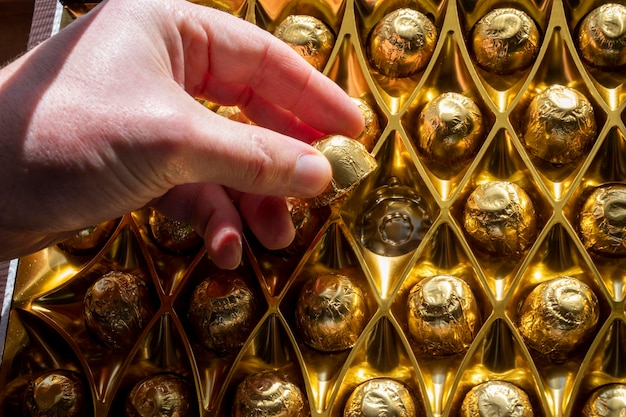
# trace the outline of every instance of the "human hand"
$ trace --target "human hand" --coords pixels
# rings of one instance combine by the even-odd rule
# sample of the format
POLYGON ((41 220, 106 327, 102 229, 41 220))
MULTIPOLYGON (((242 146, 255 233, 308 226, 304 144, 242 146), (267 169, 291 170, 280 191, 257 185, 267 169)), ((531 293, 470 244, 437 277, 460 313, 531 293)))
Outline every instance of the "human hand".
POLYGON ((260 28, 219 11, 178 0, 107 0, 47 41, 0 71, 0 212, 0 256, 6 260, 37 250, 69 236, 71 232, 149 205, 170 217, 189 223, 204 237, 207 251, 219 267, 236 268, 241 258, 242 215, 261 243, 273 250, 287 245, 295 234, 282 196, 311 197, 322 191, 330 179, 330 168, 326 160, 307 143, 328 132, 355 136, 362 130, 362 114, 340 88, 309 65, 287 46, 260 28), (203 98, 225 105, 238 105, 257 126, 234 122, 212 113, 193 98, 203 98))

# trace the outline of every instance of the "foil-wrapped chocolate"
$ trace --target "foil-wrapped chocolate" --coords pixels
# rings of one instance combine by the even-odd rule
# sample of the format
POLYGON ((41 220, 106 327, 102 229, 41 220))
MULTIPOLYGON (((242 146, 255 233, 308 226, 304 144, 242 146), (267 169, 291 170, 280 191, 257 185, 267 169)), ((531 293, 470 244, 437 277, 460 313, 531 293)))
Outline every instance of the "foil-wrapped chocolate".
POLYGON ((274 32, 275 36, 285 42, 316 69, 322 71, 328 60, 333 49, 335 41, 334 35, 328 27, 320 20, 312 16, 300 15, 290 15, 278 25, 274 32))
POLYGON ((575 89, 555 84, 545 89, 533 98, 528 107, 524 116, 522 138, 529 153, 539 159, 555 164, 567 164, 575 161, 586 155, 596 136, 596 123, 593 106, 585 96, 575 89))
POLYGON ((626 184, 604 184, 593 190, 584 203, 580 212, 579 227, 582 242, 586 249, 605 255, 626 256, 626 184))
POLYGON ((245 282, 237 273, 229 271, 222 271, 202 281, 194 290, 191 296, 188 314, 189 319, 197 338, 203 346, 220 354, 224 354, 240 348, 245 342, 255 324, 255 298, 253 293, 245 282))
POLYGON ((25 417, 55 417, 59 416, 68 417, 81 417, 86 415, 86 409, 88 401, 85 396, 87 389, 79 375, 72 371, 60 369, 47 371, 30 381, 26 389, 23 402, 23 409, 25 417))
POLYGON ((353 97, 352 100, 356 103, 364 118, 364 130, 354 139, 363 144, 367 151, 371 152, 375 145, 381 130, 379 118, 373 107, 368 102, 363 99, 353 97))
POLYGON ((86 255, 91 254, 103 247, 106 242, 111 236, 117 223, 117 220, 111 220, 88 227, 77 232, 71 237, 61 242, 56 245, 63 251, 73 255, 86 255))
POLYGON ((534 417, 533 409, 528 396, 521 388, 509 382, 498 380, 492 380, 480 384, 472 388, 466 395, 462 403, 459 417, 485 417, 489 416, 526 417, 534 417))
POLYGON ((432 225, 432 216, 429 208, 424 198, 417 193, 413 187, 402 185, 397 177, 391 177, 387 184, 374 190, 372 194, 363 204, 363 211, 358 222, 360 230, 360 242, 365 248, 381 256, 399 256, 407 254, 417 248, 432 225))
POLYGON ((407 387, 402 383, 396 380, 388 378, 374 378, 358 385, 348 398, 344 408, 343 417, 375 417, 382 416, 415 417, 418 415, 414 397, 407 387))
POLYGON ((144 281, 133 274, 116 271, 112 271, 99 278, 87 291, 84 297, 84 317, 86 325, 93 335, 104 344, 109 347, 127 349, 133 346, 141 332, 153 316, 154 312, 153 304, 150 292, 144 281))
POLYGON ((182 376, 172 373, 160 373, 148 377, 138 382, 132 389, 126 398, 124 413, 125 417, 189 417, 194 415, 194 409, 195 397, 190 386, 182 376))
POLYGON ((312 145, 324 155, 330 163, 332 171, 332 177, 331 182, 326 190, 320 195, 315 198, 313 202, 315 206, 322 206, 327 205, 344 197, 354 189, 358 184, 375 170, 378 166, 376 160, 365 148, 362 144, 355 140, 339 135, 330 135, 314 142, 312 145))
POLYGON ((251 125, 254 124, 241 110, 238 106, 220 106, 216 111, 217 114, 228 119, 242 123, 251 125))
POLYGON ((532 244, 537 233, 538 225, 537 215, 532 201, 526 192, 515 183, 498 181, 481 184, 471 193, 466 202, 463 215, 463 226, 473 242, 481 249, 495 255, 504 256, 521 254, 532 244))
POLYGON ((202 246, 203 240, 201 236, 197 234, 191 226, 179 221, 171 219, 153 209, 150 213, 149 222, 151 235, 158 246, 167 251, 177 254, 186 254, 198 249, 202 246))
POLYGON ((449 92, 440 95, 428 102, 419 115, 417 129, 418 136, 417 145, 418 150, 423 156, 436 164, 450 166, 465 162, 477 152, 484 138, 485 129, 480 109, 473 100, 459 93, 449 92))
POLYGON ((313 208, 309 200, 293 197, 286 197, 285 199, 295 230, 295 236, 290 245, 283 249, 277 250, 277 253, 288 257, 300 254, 308 247, 319 230, 322 220, 318 209, 313 208))
POLYGON ((233 417, 309 417, 309 412, 308 402, 299 387, 279 371, 271 370, 264 370, 248 376, 237 386, 233 407, 233 417))
POLYGON ((583 20, 578 30, 578 44, 581 55, 585 61, 594 66, 610 70, 614 70, 615 68, 626 64, 626 6, 615 3, 608 3, 600 6, 591 11, 583 20))
POLYGON ((494 9, 480 19, 472 30, 472 45, 475 58, 479 65, 488 71, 500 74, 509 74, 528 67, 534 62, 541 45, 541 36, 535 22, 524 11, 508 7, 494 9))
POLYGON ((304 342, 315 349, 325 352, 332 352, 344 350, 353 347, 369 320, 367 305, 361 289, 345 275, 334 273, 323 273, 308 280, 302 288, 299 295, 295 313, 297 327, 304 342))
POLYGON ((369 35, 367 52, 370 63, 380 73, 393 78, 401 78, 410 76, 425 68, 433 54, 438 38, 438 32, 436 27, 424 14, 409 8, 400 8, 386 15, 378 22, 369 35))
POLYGON ((520 333, 529 347, 543 354, 550 359, 556 362, 563 361, 577 347, 588 340, 597 326, 599 315, 598 299, 589 286, 577 279, 569 277, 559 277, 539 284, 533 289, 523 302, 519 310, 517 323, 520 333))
POLYGON ((447 275, 439 275, 422 280, 411 289, 407 302, 407 316, 409 331, 417 348, 423 352, 433 355, 449 355, 463 352, 468 349, 479 330, 482 322, 480 313, 476 299, 469 285, 464 281, 456 277, 447 275))
POLYGON ((620 417, 626 414, 626 385, 616 383, 602 386, 595 390, 586 401, 582 410, 582 417, 620 417))

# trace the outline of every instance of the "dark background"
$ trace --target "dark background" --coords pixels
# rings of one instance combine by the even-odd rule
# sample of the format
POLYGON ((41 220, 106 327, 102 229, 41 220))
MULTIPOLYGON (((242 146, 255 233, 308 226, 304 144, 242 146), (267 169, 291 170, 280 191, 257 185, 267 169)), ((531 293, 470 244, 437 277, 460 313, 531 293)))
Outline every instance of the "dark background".
POLYGON ((28 39, 34 7, 34 0, 0 0, 0 67, 5 65, 9 61, 13 59, 25 51, 28 43, 28 39))

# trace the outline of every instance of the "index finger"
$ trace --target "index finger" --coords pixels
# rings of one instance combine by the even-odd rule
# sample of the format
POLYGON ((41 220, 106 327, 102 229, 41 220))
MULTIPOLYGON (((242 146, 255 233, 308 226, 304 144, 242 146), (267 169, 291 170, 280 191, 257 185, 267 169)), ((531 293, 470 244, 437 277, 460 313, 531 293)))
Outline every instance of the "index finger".
POLYGON ((358 108, 341 88, 310 65, 286 44, 259 27, 224 12, 186 2, 186 11, 176 20, 183 42, 185 65, 186 89, 200 95, 215 96, 214 92, 207 90, 210 86, 221 83, 228 85, 242 85, 246 88, 232 89, 230 98, 228 89, 219 89, 223 99, 245 107, 249 99, 256 94, 267 101, 287 110, 312 127, 326 133, 339 133, 351 136, 357 136, 363 128, 363 117, 358 108), (206 82, 210 77, 211 83, 206 82))

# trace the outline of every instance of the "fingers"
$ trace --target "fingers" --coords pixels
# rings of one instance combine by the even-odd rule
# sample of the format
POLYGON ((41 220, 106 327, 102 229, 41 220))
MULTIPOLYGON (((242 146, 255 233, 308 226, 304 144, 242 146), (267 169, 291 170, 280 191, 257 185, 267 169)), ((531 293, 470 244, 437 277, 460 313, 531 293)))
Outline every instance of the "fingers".
POLYGON ((326 133, 337 133, 353 136, 359 135, 363 127, 363 118, 357 107, 337 85, 299 57, 292 49, 269 33, 243 20, 219 11, 189 3, 186 7, 187 13, 181 13, 177 24, 183 40, 186 69, 186 88, 194 94, 209 97, 222 104, 235 104, 248 108, 252 99, 257 96, 290 112, 313 128, 326 133))

